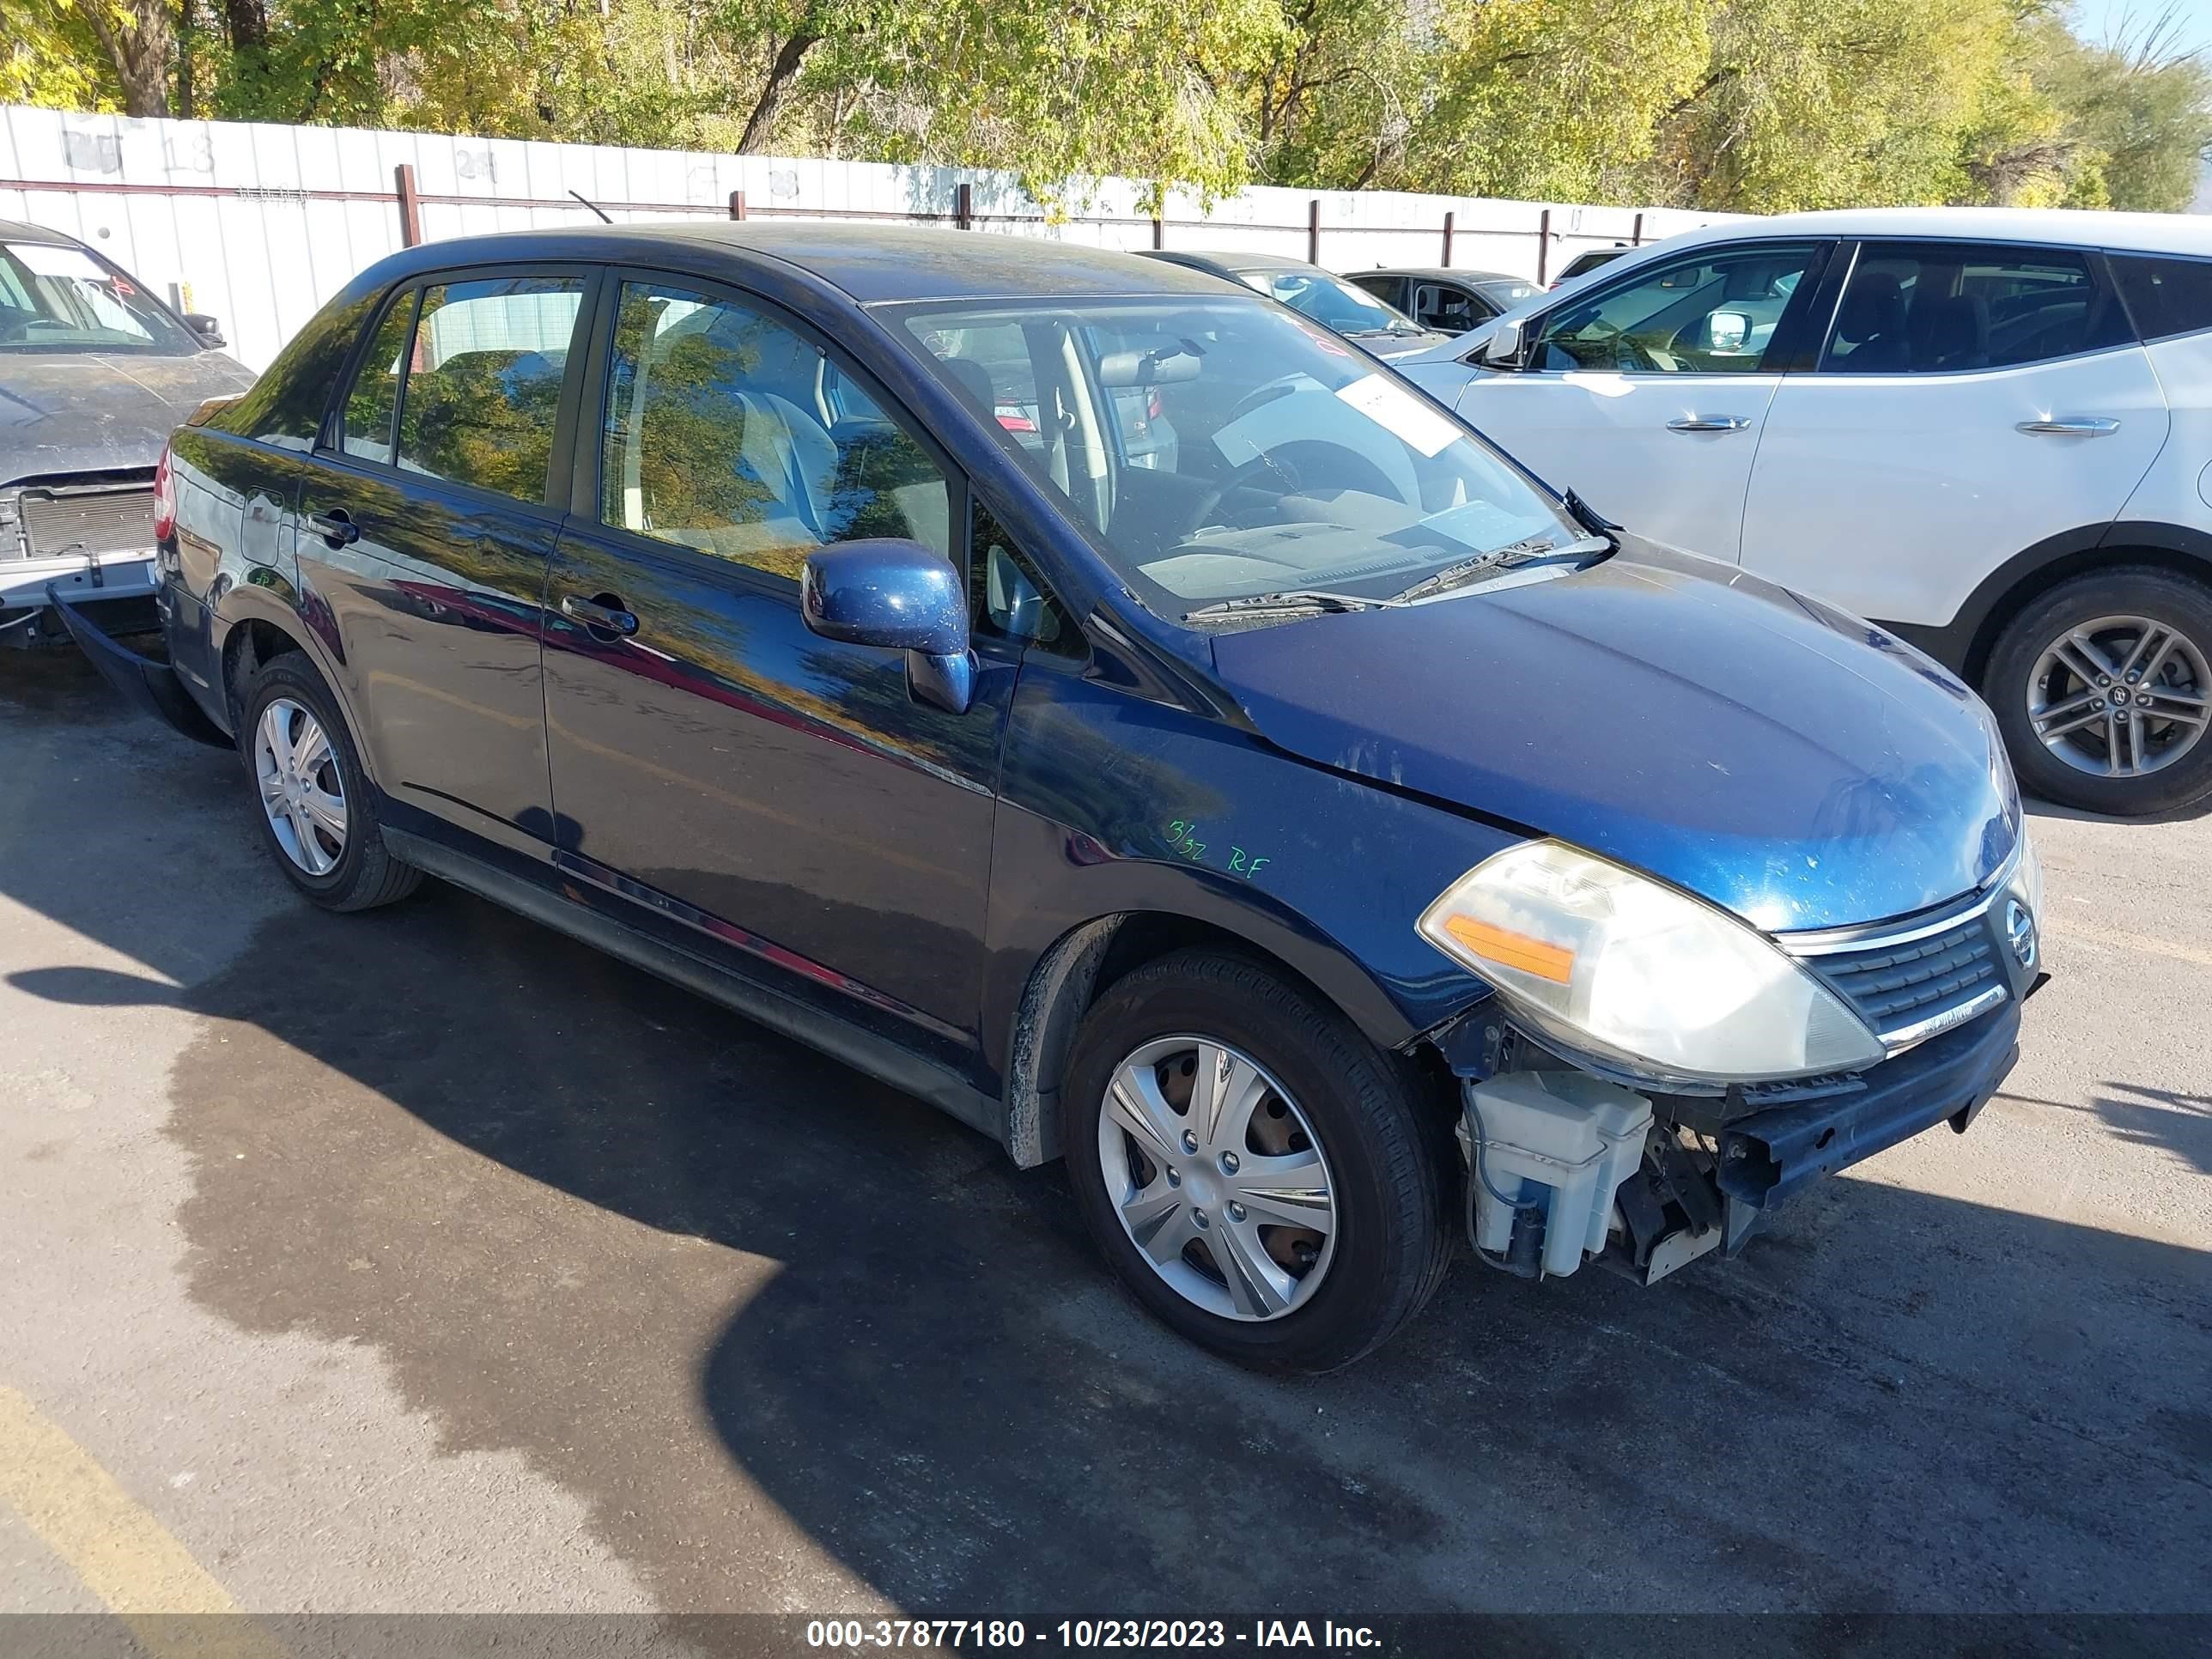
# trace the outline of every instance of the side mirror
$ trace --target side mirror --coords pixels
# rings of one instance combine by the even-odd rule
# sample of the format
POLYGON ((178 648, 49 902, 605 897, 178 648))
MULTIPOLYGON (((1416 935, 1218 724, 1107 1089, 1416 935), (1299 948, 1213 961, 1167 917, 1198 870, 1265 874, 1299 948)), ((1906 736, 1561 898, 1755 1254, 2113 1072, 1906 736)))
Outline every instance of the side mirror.
POLYGON ((1749 336, 1751 325, 1748 314, 1741 312, 1722 310, 1712 313, 1708 320, 1710 349, 1716 352, 1737 352, 1743 349, 1749 336))
POLYGON ((1482 361, 1486 364, 1501 367, 1510 367, 1518 364, 1523 346, 1525 324, 1523 319, 1498 323, 1483 348, 1482 361))
POLYGON ((220 328, 218 319, 210 314, 193 313, 185 314, 184 320, 202 344, 210 349, 221 349, 228 343, 220 328))
POLYGON ((830 640, 906 653, 909 695, 956 714, 965 713, 972 699, 976 663, 970 649, 968 599, 961 577, 946 558, 915 541, 887 538, 855 541, 819 548, 805 560, 801 611, 808 629, 830 640))

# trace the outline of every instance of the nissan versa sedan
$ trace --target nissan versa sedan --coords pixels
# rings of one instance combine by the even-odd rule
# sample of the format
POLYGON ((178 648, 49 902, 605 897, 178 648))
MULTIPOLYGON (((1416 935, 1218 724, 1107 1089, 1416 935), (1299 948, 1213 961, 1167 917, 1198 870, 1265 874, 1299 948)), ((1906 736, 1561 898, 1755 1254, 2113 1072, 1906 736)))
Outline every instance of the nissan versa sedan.
POLYGON ((1952 675, 1882 632, 1732 568, 1647 546, 1534 480, 1374 361, 1287 307, 1165 264, 1023 240, 799 224, 535 232, 412 248, 356 277, 246 395, 174 434, 156 506, 172 668, 136 659, 76 622, 117 684, 238 757, 255 824, 290 883, 334 912, 392 902, 428 873, 518 909, 936 1103, 1030 1166, 1065 1158, 1076 1205, 1113 1271, 1168 1326, 1243 1364, 1325 1370, 1372 1350, 1430 1297, 1462 1232, 1490 1265, 1532 1280, 1597 1266, 1645 1284, 1746 1241, 1807 1183, 1938 1123, 1965 1130, 2008 1071, 2038 964, 2039 876, 1988 714, 1952 675), (1178 442, 1133 465, 1125 430, 1133 386, 1150 387, 1178 442), (1009 430, 1000 377, 1018 368, 1035 430, 1009 430))

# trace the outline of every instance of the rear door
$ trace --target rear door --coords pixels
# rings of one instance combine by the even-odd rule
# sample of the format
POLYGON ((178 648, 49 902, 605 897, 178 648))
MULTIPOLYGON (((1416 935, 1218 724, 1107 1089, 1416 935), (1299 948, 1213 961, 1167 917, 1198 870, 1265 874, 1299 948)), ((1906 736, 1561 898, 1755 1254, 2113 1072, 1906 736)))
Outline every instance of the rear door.
POLYGON ((1933 626, 1949 623, 1975 587, 2005 560, 2048 538, 2112 522, 2166 441, 2168 416, 2158 380, 2106 277, 2103 258, 2091 252, 2022 244, 1870 240, 1857 246, 1814 373, 1789 375, 1771 403, 1747 501, 1741 559, 1747 568, 1870 618, 1933 626))
POLYGON ((395 292, 370 330, 340 411, 302 482, 298 555, 303 611, 321 612, 362 714, 368 763, 386 793, 401 805, 511 848, 538 848, 550 840, 539 653, 541 606, 562 509, 548 496, 553 459, 573 415, 568 370, 590 279, 580 270, 477 267, 432 277, 395 292))
POLYGON ((1571 489, 1639 535, 1713 557, 1735 559, 1752 465, 1792 340, 1810 306, 1826 244, 1802 242, 1718 243, 1613 279, 1598 276, 1538 318, 1521 368, 1478 374, 1461 392, 1457 412, 1557 489, 1571 489))

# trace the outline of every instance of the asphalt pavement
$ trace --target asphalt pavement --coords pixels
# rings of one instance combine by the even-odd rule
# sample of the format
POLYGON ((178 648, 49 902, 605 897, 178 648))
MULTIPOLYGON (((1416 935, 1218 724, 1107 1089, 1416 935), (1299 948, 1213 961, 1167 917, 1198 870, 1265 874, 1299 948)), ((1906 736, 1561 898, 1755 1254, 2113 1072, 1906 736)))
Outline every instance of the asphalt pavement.
POLYGON ((1089 1250, 1057 1170, 1016 1172, 993 1146, 920 1103, 535 926, 437 884, 389 912, 331 918, 295 898, 258 844, 237 761, 125 716, 75 657, 0 654, 0 1609, 175 1611, 1017 1615, 1668 1613, 2212 1613, 2212 818, 2125 825, 2039 810, 2052 985, 2030 1006, 2020 1068, 1967 1136, 1929 1133, 1814 1190, 1734 1265, 1705 1262, 1647 1291, 1595 1272, 1535 1286, 1461 1263, 1424 1319, 1369 1363, 1320 1382, 1258 1381, 1168 1338, 1111 1286, 1089 1250))

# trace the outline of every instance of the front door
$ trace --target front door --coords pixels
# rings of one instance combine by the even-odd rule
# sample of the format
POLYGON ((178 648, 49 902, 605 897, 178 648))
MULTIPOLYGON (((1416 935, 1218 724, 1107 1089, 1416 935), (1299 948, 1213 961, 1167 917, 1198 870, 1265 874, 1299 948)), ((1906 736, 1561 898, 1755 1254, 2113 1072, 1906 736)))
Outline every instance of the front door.
POLYGON ((549 476, 569 350, 586 283, 580 274, 537 273, 477 276, 403 289, 387 305, 354 374, 339 422, 302 483, 298 552, 303 611, 322 630, 352 688, 368 765, 395 801, 507 846, 531 848, 550 839, 539 661, 540 605, 561 514, 548 504, 549 476))
POLYGON ((1811 304, 1805 277, 1820 248, 1819 243, 1722 245, 1644 268, 1607 284, 1601 277, 1536 319, 1522 368, 1478 374, 1462 391, 1456 411, 1557 489, 1571 489, 1639 536, 1721 559, 1736 558, 1747 484, 1796 314, 1811 304))
POLYGON ((965 561, 964 486, 948 464, 798 325, 756 299, 695 282, 639 278, 622 282, 594 349, 599 380, 577 464, 597 471, 595 511, 573 515, 552 568, 544 658, 552 791, 563 866, 716 942, 757 975, 797 977, 840 1000, 849 1018, 897 1021, 896 1034, 956 1060, 974 1048, 1000 732, 1019 658, 978 641, 984 665, 971 707, 954 714, 910 693, 902 653, 832 642, 807 630, 798 606, 803 558, 819 545, 870 537, 909 538, 965 561))
POLYGON ((1949 623, 1977 586, 2008 558, 2051 537, 2114 520, 2166 441, 2168 416, 2158 380, 2094 258, 2079 251, 1999 244, 1869 242, 1859 248, 1815 374, 1790 375, 1772 402, 1750 488, 1741 557, 1747 568, 1870 618, 1937 626, 1949 623))

